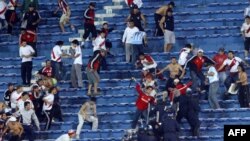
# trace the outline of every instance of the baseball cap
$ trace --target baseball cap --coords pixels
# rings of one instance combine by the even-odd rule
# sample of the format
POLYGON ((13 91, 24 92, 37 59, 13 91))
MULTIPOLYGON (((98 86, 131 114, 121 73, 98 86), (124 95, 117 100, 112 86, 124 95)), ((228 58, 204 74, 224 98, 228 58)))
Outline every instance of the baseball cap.
POLYGON ((16 117, 12 116, 7 120, 10 121, 14 121, 12 122, 17 121, 16 117))
POLYGON ((203 49, 199 49, 198 52, 200 52, 204 53, 203 49))
POLYGON ((174 79, 174 83, 179 83, 181 81, 178 79, 174 79))

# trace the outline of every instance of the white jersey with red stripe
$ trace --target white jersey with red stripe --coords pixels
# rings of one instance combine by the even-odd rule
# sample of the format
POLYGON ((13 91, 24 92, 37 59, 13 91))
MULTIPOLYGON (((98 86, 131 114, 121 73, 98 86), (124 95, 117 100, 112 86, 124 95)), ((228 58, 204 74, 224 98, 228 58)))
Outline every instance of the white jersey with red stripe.
POLYGON ((8 4, 8 9, 11 10, 15 10, 16 2, 16 0, 10 0, 8 4))
POLYGON ((5 13, 7 9, 7 5, 4 1, 0 1, 0 19, 5 19, 5 13))
POLYGON ((11 103, 11 108, 15 109, 17 107, 17 103, 20 98, 21 100, 22 92, 21 93, 17 93, 17 91, 15 91, 11 93, 10 101, 11 103))
POLYGON ((181 66, 185 65, 186 62, 188 58, 188 56, 191 51, 191 49, 189 48, 182 48, 180 52, 179 59, 178 60, 178 64, 183 65, 181 66))
POLYGON ((68 5, 66 1, 64 0, 60 0, 58 3, 60 8, 62 9, 63 13, 63 14, 67 13, 67 9, 68 5))
POLYGON ((51 52, 51 60, 57 62, 61 62, 61 58, 62 52, 60 46, 56 45, 57 46, 54 46, 51 52))
POLYGON ((105 51, 106 49, 105 42, 105 38, 103 38, 99 35, 92 43, 93 47, 94 45, 93 52, 94 52, 98 50, 104 49, 105 51))
POLYGON ((238 72, 238 69, 237 68, 242 61, 242 59, 238 57, 234 57, 233 59, 226 59, 223 63, 224 66, 228 66, 230 70, 230 73, 234 73, 238 72))
POLYGON ((54 100, 54 94, 48 94, 44 96, 43 101, 44 99, 43 107, 43 111, 51 110, 53 106, 54 100))

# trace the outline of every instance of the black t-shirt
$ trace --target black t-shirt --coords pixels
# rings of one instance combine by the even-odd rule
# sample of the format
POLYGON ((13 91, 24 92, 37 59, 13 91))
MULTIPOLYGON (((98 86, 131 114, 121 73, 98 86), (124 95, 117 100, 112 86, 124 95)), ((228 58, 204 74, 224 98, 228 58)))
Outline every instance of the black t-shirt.
POLYGON ((165 16, 165 29, 170 31, 174 31, 174 17, 172 16, 165 16))

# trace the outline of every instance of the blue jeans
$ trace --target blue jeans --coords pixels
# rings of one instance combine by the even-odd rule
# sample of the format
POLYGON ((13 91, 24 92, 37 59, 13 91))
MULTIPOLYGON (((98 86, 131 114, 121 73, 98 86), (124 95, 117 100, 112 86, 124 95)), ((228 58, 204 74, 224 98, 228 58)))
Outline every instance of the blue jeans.
POLYGON ((237 73, 233 74, 232 74, 227 77, 224 83, 225 86, 227 90, 229 89, 232 83, 235 83, 238 78, 238 77, 237 73))
POLYGON ((198 82, 198 78, 200 81, 200 89, 203 90, 205 89, 205 77, 203 73, 201 72, 203 71, 197 72, 190 70, 190 75, 193 83, 192 86, 192 90, 195 91, 196 91, 199 86, 198 82))
POLYGON ((145 110, 141 110, 137 109, 135 115, 134 119, 132 123, 132 128, 135 129, 137 124, 140 117, 143 116, 145 119, 147 116, 147 109, 145 110))
POLYGON ((132 60, 132 64, 135 64, 136 60, 139 59, 139 53, 143 53, 143 45, 140 45, 132 44, 131 51, 132 60))
POLYGON ((31 125, 23 125, 24 131, 24 138, 27 137, 29 141, 34 141, 34 130, 31 125))
POLYGON ((217 92, 219 87, 219 83, 217 80, 216 82, 210 83, 209 90, 208 101, 211 108, 216 109, 220 108, 220 106, 218 102, 217 96, 217 92))
POLYGON ((63 68, 63 63, 61 62, 51 61, 52 68, 53 70, 53 74, 58 81, 62 80, 63 78, 61 77, 65 76, 62 74, 64 73, 63 68))

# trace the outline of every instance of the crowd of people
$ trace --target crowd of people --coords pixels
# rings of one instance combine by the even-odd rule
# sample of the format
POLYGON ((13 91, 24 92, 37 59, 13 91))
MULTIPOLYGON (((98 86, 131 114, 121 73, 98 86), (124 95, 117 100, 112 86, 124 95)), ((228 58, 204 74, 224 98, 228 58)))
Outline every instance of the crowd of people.
MULTIPOLYGON (((156 61, 150 53, 146 53, 144 48, 148 46, 147 34, 144 29, 147 27, 147 20, 138 8, 142 7, 142 1, 133 1, 127 1, 130 11, 129 15, 126 19, 127 26, 122 37, 122 44, 124 45, 126 62, 134 65, 136 69, 142 69, 142 75, 139 83, 133 76, 132 80, 136 82, 136 90, 138 93, 138 98, 136 102, 136 111, 131 125, 132 131, 137 131, 144 135, 140 138, 148 137, 157 140, 177 140, 182 118, 186 118, 191 128, 192 136, 199 136, 200 121, 199 120, 199 100, 207 99, 211 108, 216 109, 224 108, 219 103, 218 98, 225 99, 237 90, 240 107, 250 107, 250 96, 247 75, 245 68, 248 64, 243 60, 237 56, 235 56, 235 52, 221 48, 213 58, 208 57, 203 49, 194 48, 194 45, 188 43, 182 48, 178 57, 171 57, 170 63, 163 68, 159 68, 156 61), (147 135, 144 131, 140 131, 138 124, 143 124, 140 119, 145 120, 147 126, 153 127, 153 132, 147 135), (166 85, 164 89, 159 87, 157 81, 165 81, 166 85), (188 74, 192 78, 188 81, 185 80, 188 74), (223 84, 223 92, 218 91, 223 84)), ((58 81, 64 80, 65 72, 63 65, 63 58, 69 58, 73 60, 70 76, 71 84, 71 88, 81 89, 84 87, 83 83, 82 70, 83 62, 82 58, 84 49, 88 38, 92 40, 93 52, 90 58, 85 69, 88 82, 88 86, 87 95, 91 97, 83 104, 78 113, 78 119, 79 123, 76 130, 69 130, 67 134, 60 136, 57 141, 68 140, 75 138, 80 139, 81 130, 85 121, 91 122, 93 131, 98 130, 98 120, 95 96, 100 94, 100 90, 98 87, 100 80, 100 70, 107 70, 106 56, 116 57, 111 53, 112 43, 108 38, 108 34, 115 28, 109 28, 109 23, 103 23, 102 27, 98 30, 95 25, 95 11, 96 3, 90 2, 87 9, 83 13, 85 31, 81 41, 75 39, 71 43, 71 47, 66 51, 62 50, 64 43, 63 41, 57 41, 51 51, 51 58, 45 62, 45 64, 35 75, 36 81, 32 84, 32 73, 33 65, 32 58, 37 56, 39 52, 36 50, 37 34, 37 28, 41 19, 39 12, 39 5, 37 0, 24 0, 22 5, 13 0, 6 4, 4 0, 0 0, 0 29, 7 28, 7 33, 12 34, 13 27, 20 19, 21 23, 21 31, 19 43, 20 47, 19 54, 22 59, 21 64, 21 71, 22 85, 15 86, 10 82, 7 89, 4 94, 4 102, 0 102, 0 119, 1 137, 10 141, 17 141, 27 137, 30 141, 35 140, 33 126, 36 126, 37 131, 41 130, 40 122, 45 122, 44 130, 50 130, 52 122, 56 120, 60 122, 64 121, 62 114, 61 105, 59 94, 60 90, 57 86, 58 81), (23 16, 19 19, 16 12, 16 7, 21 7, 23 16), (27 91, 23 89, 28 87, 31 89, 27 91)), ((175 5, 174 1, 157 9, 154 15, 155 21, 155 36, 164 36, 164 52, 170 52, 175 43, 174 24, 174 18, 173 14, 175 5)), ((65 0, 58 0, 58 8, 53 12, 54 16, 60 8, 63 12, 59 22, 60 30, 65 33, 65 25, 69 24, 72 30, 76 30, 74 26, 70 21, 71 9, 65 0)), ((245 40, 245 59, 248 59, 249 45, 249 36, 250 17, 246 15, 241 31, 245 40)))

